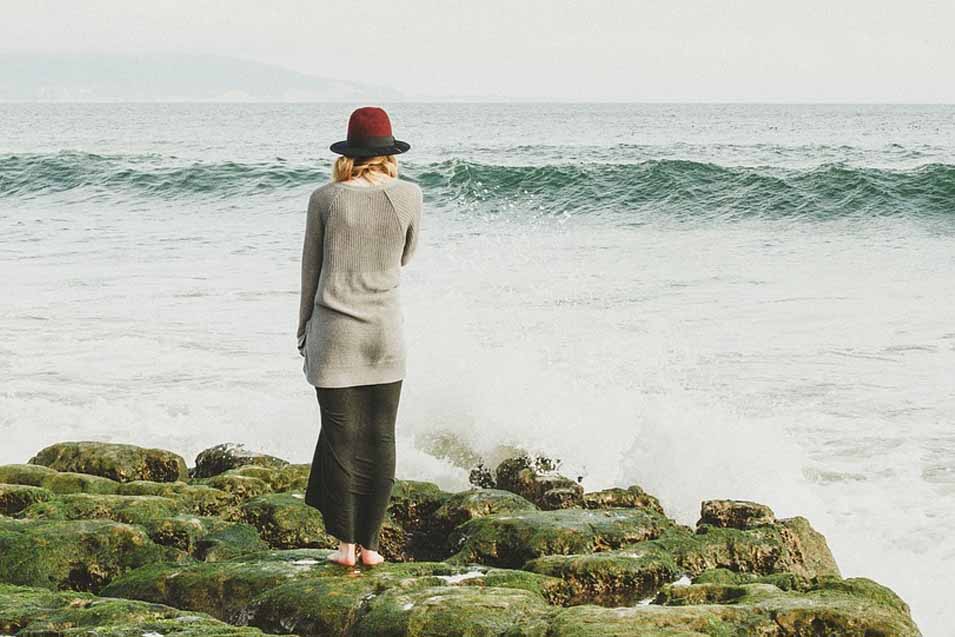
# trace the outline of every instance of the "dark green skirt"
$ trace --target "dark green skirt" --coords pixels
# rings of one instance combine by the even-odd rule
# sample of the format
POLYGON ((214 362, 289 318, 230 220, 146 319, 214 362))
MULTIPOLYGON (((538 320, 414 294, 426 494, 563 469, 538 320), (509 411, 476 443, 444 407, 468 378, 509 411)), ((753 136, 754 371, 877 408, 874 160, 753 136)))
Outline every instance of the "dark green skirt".
POLYGON ((395 479, 395 425, 401 389, 403 380, 390 383, 334 388, 316 387, 321 416, 321 426, 315 450, 305 495, 305 503, 321 511, 327 532, 343 542, 356 543, 369 550, 378 550, 379 532, 385 517, 395 479))

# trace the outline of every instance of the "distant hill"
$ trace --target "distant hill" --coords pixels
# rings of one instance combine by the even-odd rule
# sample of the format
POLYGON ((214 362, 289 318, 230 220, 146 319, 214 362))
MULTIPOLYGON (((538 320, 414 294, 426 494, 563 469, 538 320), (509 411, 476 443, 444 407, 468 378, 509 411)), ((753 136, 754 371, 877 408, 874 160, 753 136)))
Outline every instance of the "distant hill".
POLYGON ((222 56, 162 53, 137 55, 91 54, 7 54, 0 54, 0 101, 347 101, 366 100, 385 101, 403 99, 402 93, 394 88, 327 78, 301 73, 278 66, 222 56))

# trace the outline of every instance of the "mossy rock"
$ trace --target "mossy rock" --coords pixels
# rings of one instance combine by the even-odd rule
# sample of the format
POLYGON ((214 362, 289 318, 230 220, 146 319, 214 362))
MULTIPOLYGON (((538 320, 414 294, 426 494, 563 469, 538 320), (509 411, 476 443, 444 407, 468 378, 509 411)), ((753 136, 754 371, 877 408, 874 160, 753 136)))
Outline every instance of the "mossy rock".
POLYGON ((242 519, 256 528, 261 536, 270 546, 281 549, 304 548, 337 548, 338 541, 326 532, 322 515, 317 509, 306 504, 301 494, 284 493, 260 496, 249 501, 241 507, 242 519))
POLYGON ((432 482, 412 480, 396 480, 389 501, 386 519, 381 532, 381 551, 388 559, 433 561, 447 555, 440 541, 446 534, 435 533, 433 515, 451 495, 432 482))
POLYGON ((251 465, 275 468, 281 468, 289 464, 286 460, 266 454, 248 450, 242 443, 223 443, 204 450, 197 455, 195 467, 190 472, 192 478, 208 478, 242 466, 251 465))
POLYGON ((585 493, 583 497, 584 507, 594 509, 628 507, 646 509, 662 514, 664 513, 662 506, 657 498, 647 493, 640 486, 632 485, 626 488, 615 487, 597 491, 585 493))
POLYGON ((610 606, 630 604, 654 596, 663 585, 684 575, 701 576, 699 582, 726 585, 753 583, 771 583, 787 589, 794 589, 816 576, 839 575, 826 545, 807 550, 807 544, 794 543, 792 530, 781 523, 744 530, 704 526, 697 534, 677 525, 667 529, 657 538, 624 546, 618 549, 593 553, 545 555, 528 561, 522 568, 535 572, 565 579, 572 592, 570 604, 593 603, 610 606), (820 550, 822 555, 814 555, 813 550, 820 550))
POLYGON ((544 637, 548 635, 549 615, 553 609, 530 591, 509 588, 461 586, 432 586, 428 587, 406 589, 398 587, 389 589, 369 599, 362 615, 349 633, 354 637, 416 637, 428 635, 494 636, 521 637, 525 636, 544 637))
POLYGON ((30 637, 48 636, 67 637, 87 637, 92 634, 101 637, 136 637, 173 634, 177 637, 260 637, 264 633, 254 628, 232 626, 203 614, 182 611, 168 606, 124 599, 98 597, 88 593, 68 592, 55 592, 44 589, 0 584, 0 633, 30 637))
POLYGON ((671 546, 681 565, 689 575, 694 576, 712 568, 727 568, 738 572, 762 574, 788 572, 807 578, 824 575, 841 575, 823 536, 814 530, 805 518, 798 517, 778 521, 771 525, 760 526, 745 530, 701 525, 690 541, 679 539, 671 546))
POLYGON ((495 471, 495 488, 511 491, 532 502, 542 509, 551 510, 562 508, 582 507, 584 503, 584 489, 579 483, 558 473, 556 469, 560 462, 541 457, 533 458, 526 454, 506 459, 498 465, 495 471))
POLYGON ((501 513, 472 519, 456 528, 448 542, 458 551, 447 561, 455 563, 473 562, 509 568, 518 568, 531 559, 546 555, 587 553, 611 549, 656 537, 672 526, 672 522, 659 514, 639 509, 622 508, 597 510, 581 509, 567 509, 548 511, 528 511, 512 513, 501 513))
POLYGON ((593 603, 608 606, 632 605, 638 601, 651 597, 665 584, 677 579, 682 575, 682 570, 673 555, 658 544, 646 542, 623 549, 572 555, 547 555, 528 561, 523 568, 533 572, 563 579, 566 583, 569 591, 567 604, 593 603))
POLYGON ((57 471, 41 465, 22 464, 0 465, 0 482, 4 483, 37 486, 47 489, 56 494, 86 493, 103 494, 117 494, 120 483, 110 479, 82 473, 63 471, 57 471))
POLYGON ((151 539, 158 544, 175 547, 190 554, 198 560, 220 561, 232 558, 245 553, 267 549, 268 545, 261 539, 256 529, 249 524, 225 521, 219 518, 188 515, 177 516, 151 520, 144 525, 151 539))
POLYGON ((172 452, 160 449, 140 447, 136 445, 86 441, 56 443, 42 449, 28 463, 46 466, 59 471, 69 471, 99 476, 122 482, 137 480, 147 480, 161 482, 184 480, 188 477, 186 464, 182 457, 172 452))
POLYGON ((195 486, 204 486, 216 489, 230 494, 233 505, 239 505, 247 501, 265 494, 272 493, 272 489, 267 482, 257 477, 242 475, 234 473, 223 473, 207 479, 194 480, 191 484, 195 486))
POLYGON ((708 500, 701 503, 701 515, 698 525, 705 525, 728 528, 743 529, 742 530, 773 524, 777 521, 770 507, 756 502, 741 500, 708 500))
POLYGON ((223 562, 174 565, 168 564, 149 565, 116 579, 103 591, 104 595, 132 598, 205 612, 229 622, 251 623, 267 630, 299 631, 303 634, 347 634, 333 631, 352 625, 359 611, 363 612, 367 594, 397 588, 404 590, 427 587, 485 587, 480 590, 505 588, 523 591, 536 597, 542 605, 546 599, 560 599, 563 582, 531 573, 476 566, 455 566, 441 562, 387 563, 371 568, 348 569, 326 561, 330 549, 297 549, 248 553, 223 562))
POLYGON ((912 619, 909 607, 891 590, 865 578, 842 579, 834 576, 821 577, 806 591, 786 592, 771 584, 760 583, 732 585, 710 583, 685 586, 665 586, 655 602, 670 608, 674 606, 709 609, 726 604, 748 611, 748 621, 740 622, 739 627, 749 628, 759 624, 776 625, 774 635, 823 635, 835 637, 857 637, 877 635, 905 637, 921 636, 912 619))
POLYGON ((435 512, 431 517, 430 522, 439 533, 447 534, 456 527, 474 518, 483 517, 499 513, 513 513, 539 510, 537 506, 525 498, 509 491, 499 489, 477 488, 467 490, 451 494, 435 512))
POLYGON ((737 572, 724 568, 717 568, 705 571, 692 579, 692 584, 719 584, 731 586, 740 584, 763 583, 771 584, 785 591, 802 591, 811 589, 816 578, 809 578, 805 576, 787 572, 775 573, 762 575, 753 573, 745 573, 737 572))
POLYGON ((176 515, 180 511, 181 503, 175 499, 157 496, 97 495, 82 493, 58 496, 54 499, 34 504, 20 512, 19 517, 28 518, 58 520, 105 519, 129 524, 144 524, 152 520, 176 515))
POLYGON ((214 516, 229 520, 235 519, 238 514, 237 499, 233 494, 207 485, 191 484, 182 481, 163 483, 144 481, 134 481, 120 484, 118 493, 122 495, 147 495, 160 496, 175 499, 181 503, 181 510, 190 512, 200 516, 214 516))
POLYGON ((50 491, 42 487, 27 485, 0 483, 0 514, 11 516, 34 504, 52 499, 55 495, 50 491))
POLYGON ((107 520, 50 521, 46 520, 17 520, 0 518, 0 582, 55 589, 60 588, 95 592, 116 576, 146 564, 175 558, 176 554, 153 542, 143 528, 107 520))

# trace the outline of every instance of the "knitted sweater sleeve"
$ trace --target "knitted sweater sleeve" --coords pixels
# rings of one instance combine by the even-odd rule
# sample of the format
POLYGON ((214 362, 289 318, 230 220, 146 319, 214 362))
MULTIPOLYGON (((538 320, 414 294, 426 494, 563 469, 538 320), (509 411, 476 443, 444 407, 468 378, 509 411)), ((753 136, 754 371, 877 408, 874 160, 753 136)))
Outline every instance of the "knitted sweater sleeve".
POLYGON ((416 251, 420 231, 423 203, 423 193, 420 187, 416 187, 416 196, 409 222, 407 228, 404 247, 401 259, 401 265, 404 266, 411 260, 416 251))
POLYGON ((297 332, 297 346, 300 354, 304 356, 304 348, 307 322, 312 316, 321 270, 323 258, 324 226, 320 206, 318 205, 319 197, 314 193, 310 198, 308 207, 301 265, 301 286, 299 316, 297 332))

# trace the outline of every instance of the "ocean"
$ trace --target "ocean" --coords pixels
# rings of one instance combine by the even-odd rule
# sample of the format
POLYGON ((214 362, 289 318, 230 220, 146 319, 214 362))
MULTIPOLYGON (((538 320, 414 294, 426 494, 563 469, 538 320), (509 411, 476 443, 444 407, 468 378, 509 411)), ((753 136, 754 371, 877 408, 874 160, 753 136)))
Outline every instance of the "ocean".
MULTIPOLYGON (((752 499, 770 505, 779 516, 804 515, 825 535, 845 576, 869 576, 902 595, 926 636, 946 636, 955 619, 948 593, 955 584, 955 135, 955 107, 898 105, 428 104, 386 103, 397 137, 413 145, 399 160, 401 177, 420 183, 426 199, 418 254, 403 272, 401 286, 409 360, 399 411, 398 477, 435 481, 447 490, 468 488, 467 471, 433 451, 434 438, 445 435, 490 458, 508 444, 561 459, 561 469, 591 490, 636 484, 659 496, 668 514, 694 525, 704 498, 752 499)), ((192 458, 206 446, 230 440, 298 462, 310 462, 320 423, 314 391, 305 382, 295 340, 305 207, 310 191, 330 179, 331 142, 343 138, 351 106, 339 104, 0 104, 0 261, 4 291, 0 307, 0 463, 24 462, 44 445, 63 440, 96 439, 165 447, 192 458)))

